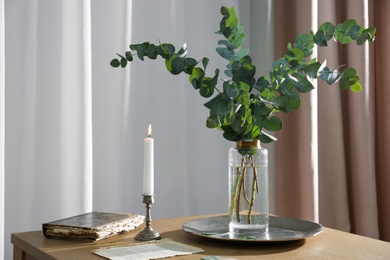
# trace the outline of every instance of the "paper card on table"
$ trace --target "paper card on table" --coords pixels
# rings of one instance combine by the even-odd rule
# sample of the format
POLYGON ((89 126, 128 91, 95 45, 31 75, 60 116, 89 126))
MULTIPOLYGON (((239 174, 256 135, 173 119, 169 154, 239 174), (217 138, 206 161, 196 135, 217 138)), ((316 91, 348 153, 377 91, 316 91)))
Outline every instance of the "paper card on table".
POLYGON ((97 250, 93 251, 93 253, 111 260, 139 260, 156 259, 169 257, 183 255, 188 255, 203 252, 205 251, 201 248, 196 247, 173 241, 174 240, 169 239, 156 240, 158 241, 140 243, 116 247, 104 248, 97 250))

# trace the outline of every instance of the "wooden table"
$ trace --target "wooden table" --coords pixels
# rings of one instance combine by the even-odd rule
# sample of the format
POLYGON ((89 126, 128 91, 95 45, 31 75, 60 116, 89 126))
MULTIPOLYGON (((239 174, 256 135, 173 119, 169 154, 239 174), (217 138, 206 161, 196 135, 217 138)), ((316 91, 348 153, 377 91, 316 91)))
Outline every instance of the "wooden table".
MULTIPOLYGON (((205 252, 197 254, 178 257, 174 257, 174 259, 199 259, 203 256, 217 255, 224 259, 279 259, 283 258, 292 259, 390 259, 390 243, 385 242, 328 228, 324 228, 323 232, 316 236, 293 242, 283 243, 273 243, 251 244, 249 245, 223 242, 196 236, 186 232, 181 229, 182 223, 199 217, 186 217, 180 218, 153 221, 153 228, 159 232, 163 238, 171 238, 176 241, 203 248, 205 252)), ((92 250, 113 246, 136 243, 134 237, 143 227, 125 234, 121 234, 98 242, 80 242, 48 239, 43 236, 42 231, 35 231, 19 233, 15 233, 11 235, 11 241, 14 246, 14 259, 22 260, 37 259, 41 260, 52 259, 86 259, 104 259, 92 253, 92 250)))

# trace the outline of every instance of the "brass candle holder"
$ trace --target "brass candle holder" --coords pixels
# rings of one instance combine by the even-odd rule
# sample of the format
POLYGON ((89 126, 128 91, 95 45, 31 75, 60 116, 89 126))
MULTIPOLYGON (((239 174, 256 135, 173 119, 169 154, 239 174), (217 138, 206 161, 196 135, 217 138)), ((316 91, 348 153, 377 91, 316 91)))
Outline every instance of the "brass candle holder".
POLYGON ((154 195, 143 195, 143 203, 145 203, 146 207, 146 218, 145 216, 146 227, 142 231, 138 233, 135 237, 136 240, 144 241, 157 240, 161 239, 161 238, 160 234, 156 231, 152 229, 151 222, 152 222, 151 215, 151 206, 154 202, 154 195))

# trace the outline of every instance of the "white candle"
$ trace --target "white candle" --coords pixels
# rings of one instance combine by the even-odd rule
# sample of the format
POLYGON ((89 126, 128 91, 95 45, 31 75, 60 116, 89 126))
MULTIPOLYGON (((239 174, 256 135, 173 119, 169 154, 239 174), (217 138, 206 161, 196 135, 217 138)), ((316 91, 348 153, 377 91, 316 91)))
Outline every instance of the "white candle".
POLYGON ((148 133, 148 137, 144 139, 144 164, 143 185, 143 195, 147 195, 148 196, 154 195, 154 140, 151 136, 151 126, 149 123, 148 133))

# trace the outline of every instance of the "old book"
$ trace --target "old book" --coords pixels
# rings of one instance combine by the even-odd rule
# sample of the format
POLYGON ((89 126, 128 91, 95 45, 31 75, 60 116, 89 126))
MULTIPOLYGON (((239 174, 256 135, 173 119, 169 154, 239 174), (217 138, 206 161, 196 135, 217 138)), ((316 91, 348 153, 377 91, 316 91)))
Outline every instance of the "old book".
POLYGON ((44 237, 51 238, 84 241, 96 241, 121 233, 127 232, 135 229, 141 225, 144 220, 144 216, 135 214, 112 213, 104 212, 96 212, 96 211, 51 222, 42 224, 44 237))

